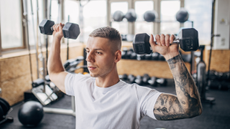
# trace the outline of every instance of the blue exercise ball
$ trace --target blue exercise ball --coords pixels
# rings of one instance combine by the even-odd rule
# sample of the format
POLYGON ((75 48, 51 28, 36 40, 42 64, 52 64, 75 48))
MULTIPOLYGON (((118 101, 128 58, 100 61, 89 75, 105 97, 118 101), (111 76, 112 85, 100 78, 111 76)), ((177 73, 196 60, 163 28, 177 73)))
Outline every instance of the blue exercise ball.
POLYGON ((21 123, 25 126, 37 126, 41 121, 44 115, 44 112, 43 107, 39 102, 33 101, 29 101, 25 103, 24 103, 20 109, 19 108, 18 114, 18 118, 21 123))

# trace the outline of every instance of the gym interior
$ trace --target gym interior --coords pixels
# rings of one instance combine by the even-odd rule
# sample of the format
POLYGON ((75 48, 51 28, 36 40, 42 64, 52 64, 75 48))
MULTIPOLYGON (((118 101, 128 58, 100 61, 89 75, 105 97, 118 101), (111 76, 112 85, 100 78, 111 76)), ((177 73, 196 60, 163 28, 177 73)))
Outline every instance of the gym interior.
POLYGON ((180 54, 188 70, 192 76, 195 82, 201 98, 203 110, 202 114, 196 117, 169 121, 160 121, 154 120, 146 116, 141 119, 140 124, 140 129, 230 129, 230 109, 230 39, 230 1, 228 0, 116 0, 1 0, 0 3, 0 29, 0 129, 22 129, 26 128, 43 129, 75 129, 75 104, 74 97, 66 95, 62 92, 50 81, 47 69, 47 62, 53 38, 51 29, 52 25, 58 23, 69 24, 65 31, 63 28, 64 37, 61 41, 61 59, 63 66, 67 72, 75 73, 88 74, 85 49, 85 44, 91 32, 100 27, 109 26, 115 28, 120 32, 122 40, 121 53, 122 51, 122 58, 117 64, 118 73, 120 79, 128 83, 136 83, 141 86, 155 89, 161 92, 176 94, 173 76, 167 62, 162 55, 151 50, 147 50, 146 46, 148 35, 165 34, 176 35, 180 48, 180 54), (145 47, 142 49, 138 49, 138 45, 145 47), (140 36, 141 42, 136 37, 140 36), (187 39, 192 42, 186 42, 187 39), (185 36, 188 32, 192 32, 185 36))

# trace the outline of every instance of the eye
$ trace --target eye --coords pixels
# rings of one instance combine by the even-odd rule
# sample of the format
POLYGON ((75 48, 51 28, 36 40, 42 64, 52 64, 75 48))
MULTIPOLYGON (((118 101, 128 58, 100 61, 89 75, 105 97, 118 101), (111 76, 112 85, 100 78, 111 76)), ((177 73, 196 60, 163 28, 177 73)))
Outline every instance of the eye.
POLYGON ((100 55, 103 53, 101 52, 95 52, 100 55))

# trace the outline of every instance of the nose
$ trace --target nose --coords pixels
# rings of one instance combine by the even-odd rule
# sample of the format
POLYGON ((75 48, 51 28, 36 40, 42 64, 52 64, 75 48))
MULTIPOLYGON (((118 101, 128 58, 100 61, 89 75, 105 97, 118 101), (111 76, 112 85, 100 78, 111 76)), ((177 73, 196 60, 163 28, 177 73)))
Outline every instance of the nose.
POLYGON ((94 61, 94 56, 92 52, 90 52, 86 54, 86 61, 89 62, 94 62, 95 60, 94 61))

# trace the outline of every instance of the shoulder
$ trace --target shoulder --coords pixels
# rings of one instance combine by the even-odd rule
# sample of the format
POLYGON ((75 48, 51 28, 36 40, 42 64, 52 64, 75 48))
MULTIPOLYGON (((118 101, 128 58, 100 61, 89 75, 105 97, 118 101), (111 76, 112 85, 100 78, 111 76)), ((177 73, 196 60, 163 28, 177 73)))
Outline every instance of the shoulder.
POLYGON ((92 81, 96 79, 92 77, 88 74, 86 75, 80 74, 68 73, 66 77, 66 81, 68 82, 69 81, 74 81, 75 83, 78 82, 76 83, 87 81, 92 81))
POLYGON ((153 96, 159 93, 157 90, 147 87, 143 86, 141 86, 135 83, 131 84, 129 84, 125 82, 124 83, 125 86, 123 87, 125 90, 126 91, 129 93, 130 93, 136 96, 138 100, 140 100, 145 97, 148 96, 153 96))

